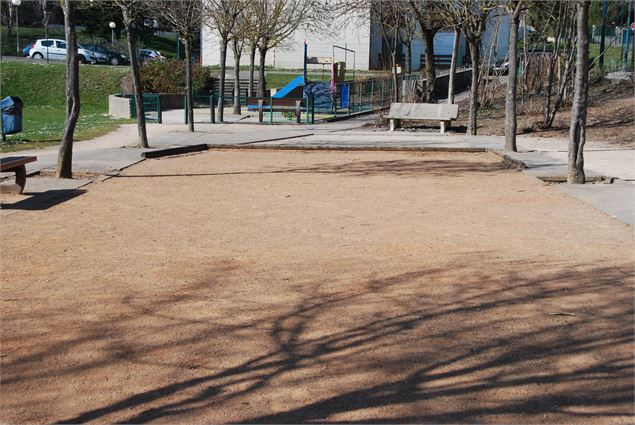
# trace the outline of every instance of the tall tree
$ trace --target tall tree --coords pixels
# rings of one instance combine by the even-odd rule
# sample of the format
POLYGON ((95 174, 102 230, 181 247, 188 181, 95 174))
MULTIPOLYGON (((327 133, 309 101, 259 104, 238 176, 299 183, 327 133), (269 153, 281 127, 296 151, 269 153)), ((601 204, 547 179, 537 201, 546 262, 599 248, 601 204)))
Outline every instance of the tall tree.
POLYGON ((233 113, 237 115, 241 115, 240 90, 240 65, 242 53, 247 40, 251 32, 251 26, 250 11, 246 6, 241 8, 239 14, 236 19, 236 22, 232 31, 232 50, 234 57, 234 98, 233 113))
POLYGON ((188 130, 194 132, 193 94, 192 83, 192 46, 194 39, 198 34, 200 30, 203 16, 202 9, 202 0, 173 1, 168 0, 155 2, 155 8, 159 14, 173 29, 177 34, 184 46, 185 51, 186 69, 186 93, 188 126, 188 130))
POLYGON ((390 56, 390 62, 394 99, 395 102, 399 102, 401 90, 399 86, 398 69, 398 58, 401 54, 402 49, 401 32, 404 25, 405 17, 407 13, 402 2, 398 0, 377 0, 370 3, 371 20, 377 22, 379 28, 382 36, 383 46, 388 48, 390 56))
POLYGON ((575 27, 576 23, 575 2, 556 2, 552 4, 543 4, 544 10, 533 8, 537 20, 547 20, 552 27, 555 40, 553 51, 550 56, 547 76, 546 101, 542 126, 547 129, 553 125, 556 115, 563 103, 566 90, 573 76, 573 72, 576 44, 575 27), (553 98, 554 84, 557 83, 555 100, 553 98), (564 66, 560 66, 563 59, 565 61, 564 66))
POLYGON ((471 79, 468 124, 467 132, 471 135, 477 135, 477 117, 479 105, 478 98, 480 75, 481 44, 482 38, 486 28, 487 21, 494 10, 500 7, 501 3, 497 0, 449 0, 436 3, 436 5, 446 21, 457 23, 469 44, 472 72, 471 79))
POLYGON ((206 0, 205 5, 205 16, 204 23, 217 32, 219 37, 220 51, 219 99, 218 100, 218 121, 222 122, 224 118, 224 99, 226 75, 227 49, 236 25, 238 18, 245 6, 245 0, 206 0))
POLYGON ((434 38, 437 32, 443 28, 444 24, 441 14, 436 6, 437 1, 425 0, 409 0, 410 7, 418 20, 424 43, 426 83, 424 97, 424 101, 428 103, 432 103, 436 102, 435 88, 436 84, 436 68, 434 58, 434 38))
POLYGON ((127 33, 128 49, 133 80, 135 103, 137 120, 138 136, 137 145, 141 148, 149 148, 147 137, 145 114, 143 100, 143 87, 141 82, 140 69, 137 52, 136 43, 136 28, 135 21, 147 10, 148 2, 145 0, 113 0, 116 5, 120 7, 124 23, 127 33))
POLYGON ((460 31, 457 26, 454 26, 454 32, 451 63, 449 73, 448 89, 448 93, 447 104, 454 104, 455 91, 455 87, 456 71, 459 53, 460 31))
POLYGON ((506 95, 505 138, 505 150, 517 152, 516 138, 517 122, 516 102, 517 92, 517 46, 518 32, 523 4, 523 0, 512 0, 507 5, 507 9, 509 13, 509 27, 508 62, 508 75, 506 95))
POLYGON ((257 28, 259 32, 258 36, 259 70, 258 95, 263 98, 266 92, 265 71, 266 55, 272 49, 280 46, 299 28, 321 30, 325 23, 329 18, 329 12, 320 1, 298 0, 251 0, 255 19, 260 23, 257 28))
POLYGON ((62 6, 64 14, 66 47, 66 116, 62 138, 59 150, 56 171, 56 178, 72 178, 72 158, 74 133, 80 112, 79 69, 79 62, 77 52, 77 43, 75 25, 75 2, 71 0, 63 0, 62 6))
POLYGON ((569 139, 568 166, 567 183, 585 184, 584 161, 583 150, 586 139, 586 125, 588 98, 589 54, 589 38, 588 34, 589 0, 577 0, 577 37, 578 41, 577 46, 573 101, 571 112, 571 119, 569 139))

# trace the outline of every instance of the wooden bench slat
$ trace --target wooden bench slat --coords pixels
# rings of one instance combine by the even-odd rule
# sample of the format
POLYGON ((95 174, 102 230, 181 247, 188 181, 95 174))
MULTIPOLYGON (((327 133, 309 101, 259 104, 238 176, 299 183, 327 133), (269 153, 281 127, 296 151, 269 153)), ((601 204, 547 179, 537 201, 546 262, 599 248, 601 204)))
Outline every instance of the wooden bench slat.
POLYGON ((26 164, 27 163, 33 162, 37 160, 37 156, 17 156, 13 157, 8 157, 0 158, 0 172, 8 171, 26 164))

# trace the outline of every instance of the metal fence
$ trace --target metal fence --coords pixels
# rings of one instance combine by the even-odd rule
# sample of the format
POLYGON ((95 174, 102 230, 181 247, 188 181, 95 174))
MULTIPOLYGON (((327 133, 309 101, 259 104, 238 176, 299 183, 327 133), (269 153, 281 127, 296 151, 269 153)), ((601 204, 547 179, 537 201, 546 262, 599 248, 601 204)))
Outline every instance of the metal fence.
MULTIPOLYGON (((307 124, 312 124, 316 121, 382 109, 390 106, 396 91, 392 79, 387 78, 349 81, 333 85, 329 82, 313 82, 307 85, 317 89, 313 91, 305 90, 301 122, 307 124)), ((177 122, 181 121, 180 115, 182 110, 182 122, 187 124, 189 119, 187 112, 187 99, 185 95, 175 94, 163 94, 147 93, 142 96, 146 121, 159 123, 166 122, 177 122)), ((196 122, 216 123, 219 99, 217 94, 209 95, 194 95, 192 99, 196 122)), ((267 119, 263 121, 270 124, 277 123, 287 123, 298 122, 294 111, 274 111, 266 109, 267 119)), ((247 90, 239 98, 242 110, 253 118, 242 122, 257 122, 258 112, 254 110, 253 105, 247 108, 247 90)), ((135 96, 130 96, 130 117, 136 119, 135 96)), ((224 95, 223 99, 225 107, 231 107, 234 103, 234 96, 224 95)), ((275 102, 275 98, 267 97, 266 102, 275 102)), ((401 79, 399 79, 397 88, 401 86, 401 79)))

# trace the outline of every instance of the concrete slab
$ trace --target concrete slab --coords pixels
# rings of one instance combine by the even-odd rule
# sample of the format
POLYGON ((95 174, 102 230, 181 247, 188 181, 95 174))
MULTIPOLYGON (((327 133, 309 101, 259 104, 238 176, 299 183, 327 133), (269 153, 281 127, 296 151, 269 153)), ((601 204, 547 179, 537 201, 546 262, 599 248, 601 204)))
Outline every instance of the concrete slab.
POLYGON ((635 228, 635 182, 616 181, 614 184, 594 184, 578 185, 558 184, 557 188, 563 192, 587 203, 621 221, 635 228))

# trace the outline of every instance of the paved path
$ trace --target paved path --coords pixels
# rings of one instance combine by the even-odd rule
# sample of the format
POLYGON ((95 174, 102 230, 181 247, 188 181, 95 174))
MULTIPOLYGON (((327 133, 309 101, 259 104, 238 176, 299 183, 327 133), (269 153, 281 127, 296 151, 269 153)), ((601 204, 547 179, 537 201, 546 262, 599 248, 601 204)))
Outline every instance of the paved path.
MULTIPOLYGON (((189 133, 183 124, 149 124, 148 129, 149 141, 153 149, 200 144, 215 146, 237 145, 321 148, 420 148, 474 148, 504 151, 504 138, 495 136, 470 136, 407 131, 390 132, 385 130, 363 127, 376 119, 372 114, 334 123, 317 124, 313 126, 285 124, 271 126, 248 124, 237 121, 237 117, 228 115, 230 122, 222 124, 196 124, 196 133, 189 133)), ((605 176, 619 179, 615 184, 557 185, 563 192, 582 200, 635 227, 635 150, 590 141, 585 149, 585 168, 589 177, 605 176)), ((141 160, 141 152, 148 150, 135 148, 136 125, 122 125, 117 131, 93 140, 76 143, 74 147, 74 172, 105 174, 116 172, 141 160)), ((526 164, 526 172, 532 176, 552 179, 566 176, 567 141, 562 139, 518 136, 518 153, 504 152, 509 156, 526 164)), ((54 172, 57 155, 57 147, 39 150, 23 151, 18 155, 38 155, 38 162, 28 164, 28 171, 50 173, 54 172)), ((53 179, 45 183, 38 179, 30 179, 27 183, 27 191, 33 192, 48 189, 79 187, 91 180, 75 179, 75 185, 53 179)), ((11 156, 17 154, 9 153, 0 156, 11 156)))

